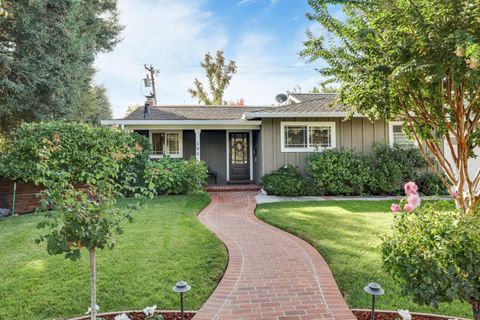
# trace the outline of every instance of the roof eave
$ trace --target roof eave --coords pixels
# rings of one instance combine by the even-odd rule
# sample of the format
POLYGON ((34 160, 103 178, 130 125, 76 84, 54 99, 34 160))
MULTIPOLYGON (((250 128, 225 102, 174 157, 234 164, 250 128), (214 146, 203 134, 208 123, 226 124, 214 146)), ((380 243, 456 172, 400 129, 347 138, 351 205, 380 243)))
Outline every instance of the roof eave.
POLYGON ((263 118, 285 118, 308 117, 347 117, 351 116, 356 117, 366 117, 362 115, 357 113, 352 114, 349 112, 278 112, 274 113, 270 112, 271 113, 265 112, 247 112, 244 116, 245 119, 249 120, 263 118))
POLYGON ((110 119, 106 120, 101 120, 101 125, 164 125, 259 125, 262 123, 259 121, 235 120, 156 120, 140 119, 136 120, 120 119, 110 119))

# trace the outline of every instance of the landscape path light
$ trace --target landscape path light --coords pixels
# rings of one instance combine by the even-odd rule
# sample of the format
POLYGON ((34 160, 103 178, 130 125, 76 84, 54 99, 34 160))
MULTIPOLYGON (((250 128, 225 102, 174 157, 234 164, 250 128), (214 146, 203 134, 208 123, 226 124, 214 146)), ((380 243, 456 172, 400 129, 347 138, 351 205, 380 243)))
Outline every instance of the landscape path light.
POLYGON ((375 308, 376 296, 380 296, 384 294, 385 292, 378 283, 371 283, 364 287, 364 291, 372 295, 372 303, 371 320, 375 320, 375 308))
POLYGON ((173 291, 180 294, 181 315, 181 320, 184 320, 184 301, 183 297, 184 293, 185 293, 191 290, 191 286, 187 284, 187 283, 183 281, 180 281, 176 283, 177 284, 173 287, 173 291))

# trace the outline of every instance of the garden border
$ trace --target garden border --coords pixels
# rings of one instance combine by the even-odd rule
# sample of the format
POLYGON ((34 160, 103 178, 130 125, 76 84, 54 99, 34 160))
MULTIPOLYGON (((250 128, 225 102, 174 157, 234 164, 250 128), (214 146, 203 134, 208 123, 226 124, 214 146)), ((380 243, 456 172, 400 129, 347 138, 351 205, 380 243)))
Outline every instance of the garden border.
MULTIPOLYGON (((124 311, 116 311, 101 313, 97 314, 97 317, 110 316, 115 316, 120 315, 124 313, 128 315, 128 314, 133 313, 143 313, 143 310, 128 310, 124 311)), ((158 310, 154 313, 158 315, 173 314, 179 314, 181 310, 158 310)), ((89 320, 91 316, 87 315, 82 316, 73 318, 68 318, 68 320, 89 320)), ((195 315, 198 311, 186 310, 183 312, 186 314, 195 315)))

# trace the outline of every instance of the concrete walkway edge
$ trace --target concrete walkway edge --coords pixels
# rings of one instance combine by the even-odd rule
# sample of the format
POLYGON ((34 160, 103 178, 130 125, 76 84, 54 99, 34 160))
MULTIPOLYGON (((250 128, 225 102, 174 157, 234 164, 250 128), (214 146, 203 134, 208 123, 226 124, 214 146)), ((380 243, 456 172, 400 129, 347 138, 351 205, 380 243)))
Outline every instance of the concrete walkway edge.
MULTIPOLYGON (((398 201, 405 197, 403 196, 338 196, 280 196, 268 195, 256 194, 256 200, 257 204, 271 203, 282 202, 296 202, 319 201, 389 201, 398 201)), ((422 196, 422 200, 451 200, 451 197, 445 196, 422 196)))

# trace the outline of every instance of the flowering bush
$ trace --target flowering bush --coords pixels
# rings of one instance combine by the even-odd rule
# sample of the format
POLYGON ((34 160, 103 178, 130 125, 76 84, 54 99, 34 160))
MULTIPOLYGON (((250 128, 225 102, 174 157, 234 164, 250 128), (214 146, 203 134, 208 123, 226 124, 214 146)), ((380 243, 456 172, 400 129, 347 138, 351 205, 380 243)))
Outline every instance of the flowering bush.
MULTIPOLYGON (((414 302, 436 306, 440 303, 458 300, 470 303, 478 316, 480 308, 480 233, 478 229, 480 225, 480 217, 473 215, 465 215, 453 209, 444 203, 428 203, 420 206, 421 202, 417 185, 413 182, 409 182, 405 186, 406 199, 402 200, 400 204, 392 204, 391 209, 396 215, 392 233, 383 239, 382 250, 384 267, 400 282, 403 294, 413 295, 414 302)), ((457 192, 452 190, 452 196, 457 196, 457 192)))

